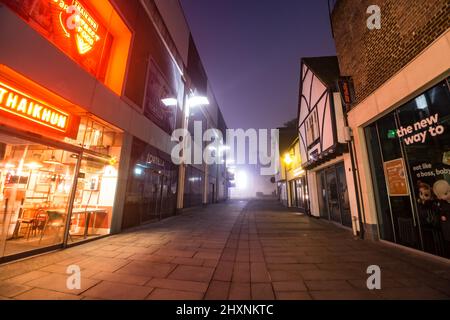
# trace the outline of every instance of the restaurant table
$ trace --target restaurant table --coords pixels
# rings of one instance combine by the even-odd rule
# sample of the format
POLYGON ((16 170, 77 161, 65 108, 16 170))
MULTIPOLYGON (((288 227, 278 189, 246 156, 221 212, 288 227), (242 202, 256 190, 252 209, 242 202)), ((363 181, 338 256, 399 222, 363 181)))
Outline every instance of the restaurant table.
MULTIPOLYGON (((85 226, 83 236, 83 238, 87 238, 88 234, 88 230, 90 221, 92 215, 94 215, 94 225, 93 225, 95 228, 95 223, 97 214, 102 213, 107 213, 106 209, 92 208, 73 208, 72 211, 72 215, 77 215, 84 214, 85 216, 85 226)), ((59 214, 62 216, 66 214, 66 210, 60 210, 56 209, 54 210, 47 210, 48 215, 49 214, 59 214)))

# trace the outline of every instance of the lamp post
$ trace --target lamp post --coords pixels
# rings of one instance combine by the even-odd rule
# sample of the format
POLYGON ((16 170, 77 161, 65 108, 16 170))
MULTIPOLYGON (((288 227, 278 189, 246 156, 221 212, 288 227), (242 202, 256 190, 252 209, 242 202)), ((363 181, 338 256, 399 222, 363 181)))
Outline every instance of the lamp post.
POLYGON ((290 200, 289 183, 287 173, 287 167, 291 165, 293 161, 292 157, 291 157, 290 153, 286 153, 283 159, 285 172, 286 188, 287 205, 289 208, 290 200))
MULTIPOLYGON (((209 105, 209 101, 207 97, 195 95, 192 91, 189 95, 185 95, 183 103, 183 111, 182 113, 183 117, 181 125, 183 130, 187 130, 189 125, 189 118, 191 109, 194 108, 209 105)), ((177 210, 181 210, 184 206, 184 189, 186 177, 185 178, 186 169, 186 165, 184 161, 184 152, 186 152, 186 141, 184 138, 183 143, 183 153, 182 158, 180 162, 179 168, 178 185, 177 206, 177 210)), ((170 99, 165 101, 169 103, 174 103, 170 99)))

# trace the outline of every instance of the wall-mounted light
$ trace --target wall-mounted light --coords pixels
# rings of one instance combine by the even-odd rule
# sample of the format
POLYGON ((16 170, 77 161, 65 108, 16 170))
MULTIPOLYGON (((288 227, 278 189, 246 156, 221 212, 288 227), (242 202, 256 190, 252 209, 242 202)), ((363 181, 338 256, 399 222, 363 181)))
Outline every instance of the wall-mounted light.
POLYGON ((139 176, 143 174, 143 169, 139 167, 135 167, 134 170, 134 174, 137 176, 139 176))
POLYGON ((284 156, 284 160, 283 158, 285 164, 288 165, 290 165, 293 161, 293 160, 290 154, 288 153, 287 152, 284 156))
POLYGON ((164 98, 166 99, 162 99, 161 101, 164 105, 168 107, 171 106, 177 106, 178 104, 178 100, 174 98, 164 98))
POLYGON ((190 108, 197 107, 205 105, 209 105, 210 103, 208 98, 204 96, 193 96, 188 99, 188 105, 190 108))

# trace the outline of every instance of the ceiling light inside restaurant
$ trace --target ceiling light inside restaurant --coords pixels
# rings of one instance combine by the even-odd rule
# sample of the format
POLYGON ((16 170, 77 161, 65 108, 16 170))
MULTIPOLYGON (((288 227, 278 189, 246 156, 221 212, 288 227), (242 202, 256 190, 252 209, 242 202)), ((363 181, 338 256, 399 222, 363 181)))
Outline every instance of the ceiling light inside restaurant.
POLYGON ((9 169, 15 168, 16 166, 14 164, 10 163, 6 163, 4 166, 4 168, 9 169))
POLYGON ((53 155, 51 158, 52 159, 42 161, 47 164, 60 165, 62 165, 62 162, 58 161, 53 155))
POLYGON ((26 167, 32 170, 34 169, 38 169, 43 167, 44 166, 40 163, 36 162, 32 162, 25 164, 26 167))

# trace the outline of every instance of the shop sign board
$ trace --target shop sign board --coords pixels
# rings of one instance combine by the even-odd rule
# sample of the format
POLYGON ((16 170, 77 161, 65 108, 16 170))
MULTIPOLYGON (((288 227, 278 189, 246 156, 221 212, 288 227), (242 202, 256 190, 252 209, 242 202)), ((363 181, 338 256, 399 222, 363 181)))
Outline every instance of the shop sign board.
POLYGON ((389 196, 409 196, 409 191, 406 176, 404 163, 402 158, 401 158, 385 162, 384 165, 385 173, 387 184, 389 196))
POLYGON ((351 77, 340 77, 338 81, 338 84, 342 99, 344 104, 346 108, 346 110, 349 110, 354 102, 355 102, 355 98, 353 81, 351 77))
POLYGON ((91 2, 84 0, 3 0, 7 5, 27 22, 32 27, 93 75, 104 82, 108 60, 113 38, 106 27, 97 16, 97 12, 88 6, 91 2))
POLYGON ((440 121, 440 117, 438 113, 430 116, 405 127, 401 126, 397 131, 398 137, 403 139, 403 142, 408 146, 414 144, 425 144, 428 137, 437 137, 443 135, 445 131, 444 125, 439 123, 440 121))
POLYGON ((77 132, 78 130, 79 118, 53 106, 46 102, 37 99, 28 94, 22 92, 14 87, 0 81, 0 115, 3 117, 12 117, 16 119, 22 119, 32 124, 36 124, 53 132, 68 137, 76 137, 77 132))

